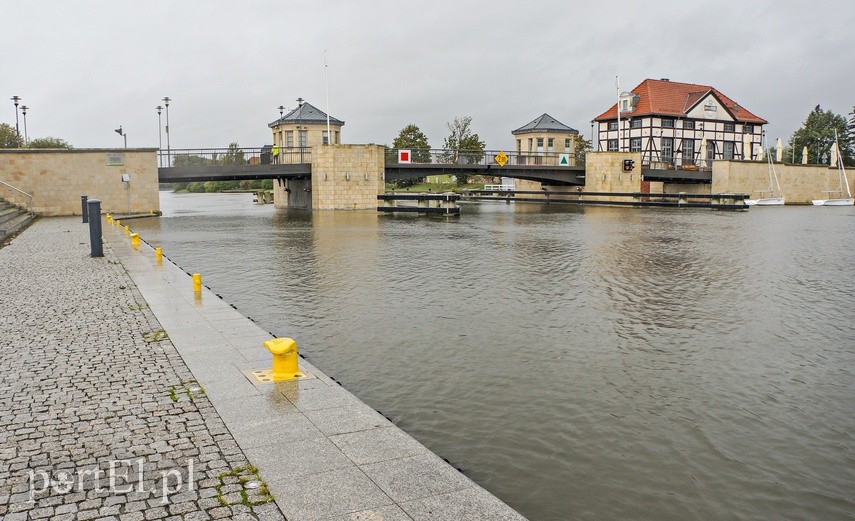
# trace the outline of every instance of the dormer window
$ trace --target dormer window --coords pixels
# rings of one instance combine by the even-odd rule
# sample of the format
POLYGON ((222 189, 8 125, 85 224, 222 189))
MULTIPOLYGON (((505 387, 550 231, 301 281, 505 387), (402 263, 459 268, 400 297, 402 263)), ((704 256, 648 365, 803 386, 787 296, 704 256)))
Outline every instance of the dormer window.
POLYGON ((620 108, 621 113, 628 113, 634 111, 638 103, 640 96, 636 94, 628 92, 622 92, 619 98, 620 108))

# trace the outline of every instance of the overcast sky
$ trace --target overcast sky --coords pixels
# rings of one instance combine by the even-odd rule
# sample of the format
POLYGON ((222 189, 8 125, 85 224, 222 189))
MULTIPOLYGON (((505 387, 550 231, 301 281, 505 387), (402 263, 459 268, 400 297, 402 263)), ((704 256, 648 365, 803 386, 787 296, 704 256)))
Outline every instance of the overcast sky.
POLYGON ((158 119, 155 107, 169 95, 171 148, 222 147, 233 141, 248 147, 272 142, 267 124, 279 117, 278 105, 293 109, 299 96, 325 111, 324 50, 328 52, 329 104, 331 115, 345 121, 342 142, 390 144, 403 126, 413 122, 426 133, 432 146, 439 148, 448 133, 445 124, 456 116, 472 116, 472 127, 491 149, 512 149, 512 131, 545 112, 590 137, 592 119, 615 102, 615 75, 627 91, 649 77, 712 85, 770 123, 767 137, 787 139, 816 105, 847 115, 855 104, 855 54, 851 38, 855 23, 855 3, 851 0, 694 2, 689 0, 507 1, 301 1, 206 0, 86 1, 0 0, 3 27, 0 31, 0 122, 15 123, 14 94, 28 107, 28 137, 62 137, 77 148, 122 146, 122 138, 112 131, 122 124, 130 147, 158 147, 158 119))

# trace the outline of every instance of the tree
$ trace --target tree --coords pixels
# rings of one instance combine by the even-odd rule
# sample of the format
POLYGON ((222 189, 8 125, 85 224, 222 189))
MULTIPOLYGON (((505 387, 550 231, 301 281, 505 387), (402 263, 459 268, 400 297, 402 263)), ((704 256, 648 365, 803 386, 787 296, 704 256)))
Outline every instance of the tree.
POLYGON ((581 134, 575 135, 574 144, 574 152, 577 159, 584 160, 585 155, 588 151, 592 150, 592 144, 590 140, 586 140, 581 134))
POLYGON ((0 148, 21 148, 23 140, 18 135, 14 127, 5 123, 0 123, 0 148))
MULTIPOLYGON (((455 164, 476 164, 480 162, 484 159, 485 142, 481 141, 478 135, 472 133, 470 127, 472 118, 468 116, 462 117, 455 117, 452 122, 446 123, 450 132, 449 136, 445 138, 443 147, 445 151, 443 154, 443 160, 455 164)), ((468 176, 463 174, 458 174, 457 179, 459 184, 464 184, 468 181, 468 176)))
MULTIPOLYGON (((393 141, 393 148, 398 149, 411 149, 412 161, 418 163, 431 163, 430 148, 427 136, 414 124, 409 124, 402 129, 397 137, 393 141)), ((396 184, 400 187, 406 187, 414 185, 424 181, 424 177, 398 180, 396 184)), ((397 163, 397 157, 393 151, 390 151, 390 156, 386 158, 388 163, 397 163)))
POLYGON ((26 146, 27 148, 38 149, 72 149, 73 147, 64 140, 59 138, 49 137, 44 138, 39 138, 31 140, 26 146))
POLYGON ((798 156, 806 145, 808 149, 808 162, 812 164, 829 163, 831 155, 831 147, 835 140, 835 130, 838 134, 841 155, 845 164, 852 165, 853 157, 853 151, 847 119, 830 111, 823 111, 819 105, 809 114, 802 127, 795 132, 788 143, 789 151, 794 149, 798 156))
POLYGON ((412 152, 412 158, 413 162, 422 163, 431 163, 430 151, 430 146, 427 137, 416 124, 409 124, 402 129, 397 137, 393 141, 393 147, 397 149, 410 149, 412 152))
POLYGON ((225 155, 219 160, 219 164, 224 165, 242 165, 247 163, 244 156, 244 151, 242 150, 237 142, 231 142, 225 155))

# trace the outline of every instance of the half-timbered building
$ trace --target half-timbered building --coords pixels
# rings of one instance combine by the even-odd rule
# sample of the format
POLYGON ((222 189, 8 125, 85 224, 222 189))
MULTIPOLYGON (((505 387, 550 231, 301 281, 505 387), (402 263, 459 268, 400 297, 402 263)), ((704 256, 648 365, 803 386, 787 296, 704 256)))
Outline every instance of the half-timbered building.
POLYGON ((709 168, 713 160, 755 160, 762 156, 763 125, 768 123, 711 86, 674 82, 667 79, 646 79, 630 92, 622 92, 616 104, 594 119, 598 132, 596 148, 600 151, 641 152, 644 166, 656 168, 709 168))

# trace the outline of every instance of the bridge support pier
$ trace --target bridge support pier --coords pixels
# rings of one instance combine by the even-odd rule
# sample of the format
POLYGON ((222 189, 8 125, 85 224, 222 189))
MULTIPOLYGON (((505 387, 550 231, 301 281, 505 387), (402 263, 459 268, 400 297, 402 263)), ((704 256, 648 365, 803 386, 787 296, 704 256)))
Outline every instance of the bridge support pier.
POLYGON ((311 179, 284 179, 280 178, 275 180, 273 186, 273 200, 275 208, 312 209, 311 179))

